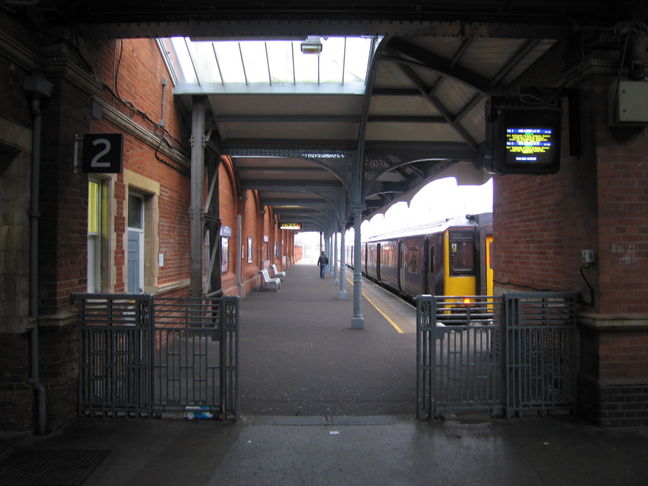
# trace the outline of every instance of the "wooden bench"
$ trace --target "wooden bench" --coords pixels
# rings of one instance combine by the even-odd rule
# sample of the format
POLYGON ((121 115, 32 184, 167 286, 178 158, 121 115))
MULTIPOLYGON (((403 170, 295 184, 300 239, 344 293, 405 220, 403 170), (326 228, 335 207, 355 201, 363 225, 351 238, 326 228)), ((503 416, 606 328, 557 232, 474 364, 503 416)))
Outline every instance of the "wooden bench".
POLYGON ((277 268, 276 264, 274 264, 270 265, 270 269, 271 267, 273 273, 273 277, 278 278, 282 280, 284 279, 286 274, 285 271, 279 271, 277 268))
POLYGON ((258 272, 261 276, 261 289, 270 288, 274 288, 275 292, 281 287, 281 280, 278 278, 274 278, 270 277, 267 269, 263 269, 258 272))

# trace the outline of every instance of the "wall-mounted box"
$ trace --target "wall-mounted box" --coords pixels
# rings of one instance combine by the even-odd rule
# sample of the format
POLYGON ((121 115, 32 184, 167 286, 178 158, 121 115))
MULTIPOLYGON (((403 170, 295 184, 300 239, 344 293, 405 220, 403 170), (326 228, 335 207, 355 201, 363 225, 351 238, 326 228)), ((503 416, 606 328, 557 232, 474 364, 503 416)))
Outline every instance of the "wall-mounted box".
POLYGON ((648 82, 644 81, 632 81, 622 80, 612 84, 610 88, 610 112, 612 116, 612 124, 644 124, 648 123, 648 82))

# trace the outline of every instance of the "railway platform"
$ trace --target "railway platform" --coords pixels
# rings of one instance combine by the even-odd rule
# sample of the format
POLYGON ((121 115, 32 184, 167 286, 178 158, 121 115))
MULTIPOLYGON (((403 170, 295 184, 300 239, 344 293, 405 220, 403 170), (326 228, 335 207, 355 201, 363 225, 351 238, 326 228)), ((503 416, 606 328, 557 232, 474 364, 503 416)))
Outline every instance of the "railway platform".
POLYGON ((254 292, 240 302, 240 373, 241 419, 234 424, 194 419, 82 420, 46 437, 0 437, 0 484, 77 485, 386 485, 625 485, 645 485, 648 479, 648 428, 597 428, 568 416, 497 420, 485 415, 451 415, 443 421, 415 421, 415 310, 369 282, 363 285, 365 330, 353 330, 350 325, 352 300, 338 300, 338 286, 329 277, 321 281, 315 264, 291 266, 280 290, 254 292))

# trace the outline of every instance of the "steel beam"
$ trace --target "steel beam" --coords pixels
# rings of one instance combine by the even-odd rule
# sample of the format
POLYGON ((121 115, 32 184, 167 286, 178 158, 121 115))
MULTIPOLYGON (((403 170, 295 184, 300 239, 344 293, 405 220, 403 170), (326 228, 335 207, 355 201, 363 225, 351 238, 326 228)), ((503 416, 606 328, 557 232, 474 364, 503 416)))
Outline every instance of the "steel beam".
POLYGON ((474 151, 478 151, 478 145, 467 130, 460 124, 455 121, 453 116, 444 104, 440 101, 438 97, 431 93, 425 83, 411 67, 402 65, 399 65, 400 70, 415 84, 422 94, 443 116, 452 127, 466 142, 474 151))
POLYGON ((192 113, 191 147, 190 208, 190 297, 202 297, 202 255, 203 233, 203 217, 204 179, 205 115, 206 99, 202 97, 193 98, 192 113))
MULTIPOLYGON (((421 67, 425 67, 435 71, 444 76, 450 77, 466 84, 484 93, 488 93, 492 85, 490 80, 473 71, 424 49, 401 38, 392 38, 389 42, 388 47, 412 59, 419 63, 421 67)), ((407 59, 388 57, 383 58, 389 61, 400 63, 401 61, 408 63, 407 59)))

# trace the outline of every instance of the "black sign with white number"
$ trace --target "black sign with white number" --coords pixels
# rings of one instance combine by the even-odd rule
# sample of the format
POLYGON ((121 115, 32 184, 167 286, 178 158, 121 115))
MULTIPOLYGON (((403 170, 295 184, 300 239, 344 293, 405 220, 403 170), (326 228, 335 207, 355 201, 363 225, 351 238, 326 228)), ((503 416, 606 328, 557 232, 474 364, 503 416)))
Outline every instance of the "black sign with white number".
POLYGON ((83 138, 83 172, 88 173, 122 173, 122 167, 123 139, 123 134, 85 134, 83 138))

